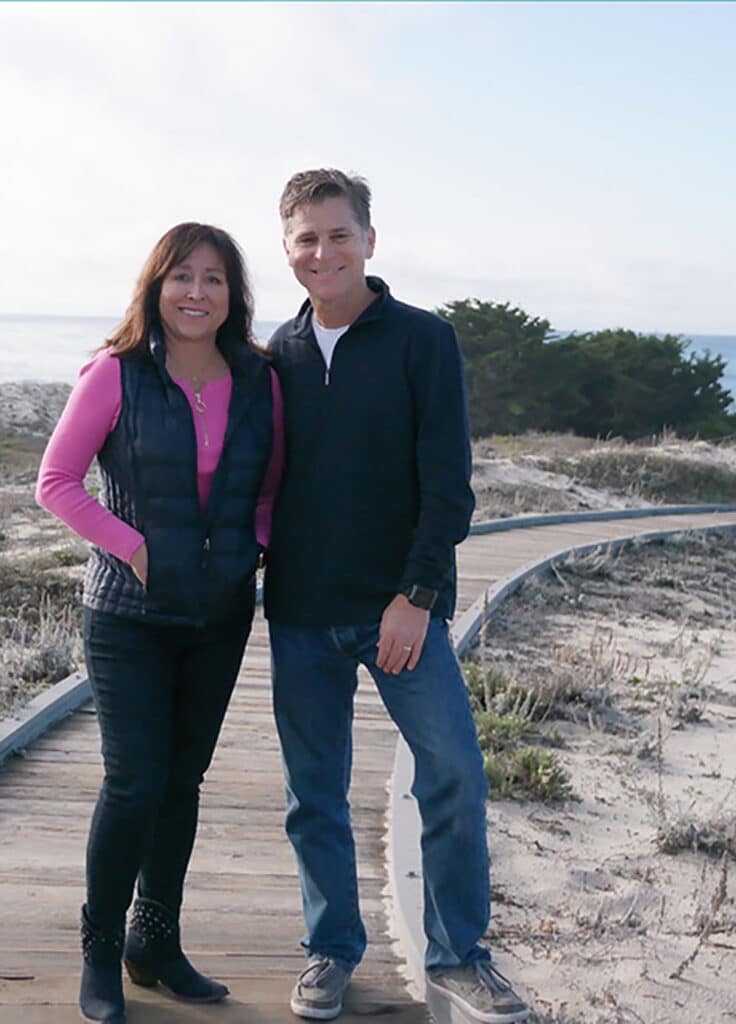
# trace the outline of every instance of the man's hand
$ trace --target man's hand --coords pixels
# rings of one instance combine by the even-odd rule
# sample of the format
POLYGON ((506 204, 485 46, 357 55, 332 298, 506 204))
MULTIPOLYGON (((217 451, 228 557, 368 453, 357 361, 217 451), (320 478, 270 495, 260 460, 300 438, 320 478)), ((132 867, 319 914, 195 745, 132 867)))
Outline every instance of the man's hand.
POLYGON ((148 557, 146 545, 144 541, 135 552, 129 561, 134 573, 141 583, 145 586, 147 580, 148 566, 148 557))
POLYGON ((419 662, 429 622, 430 613, 411 604, 404 595, 400 594, 395 597, 385 609, 380 622, 378 648, 377 666, 387 673, 397 675, 404 669, 413 670, 419 662))

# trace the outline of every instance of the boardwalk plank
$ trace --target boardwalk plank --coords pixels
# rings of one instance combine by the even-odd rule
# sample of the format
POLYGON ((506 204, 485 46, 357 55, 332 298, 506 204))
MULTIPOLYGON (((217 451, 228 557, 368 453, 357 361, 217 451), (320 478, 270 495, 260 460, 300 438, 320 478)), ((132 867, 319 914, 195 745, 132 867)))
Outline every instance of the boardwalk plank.
MULTIPOLYGON (((289 989, 304 960, 299 945, 303 925, 294 858, 283 832, 284 789, 279 750, 272 718, 266 628, 259 616, 202 798, 201 826, 190 872, 183 921, 186 945, 202 968, 226 980, 234 994, 226 1007, 191 1008, 129 986, 129 1021, 284 1021, 293 1018, 288 1009, 289 989)), ((78 1019, 77 992, 79 963, 77 921, 83 894, 83 863, 88 823, 102 776, 97 725, 89 706, 65 720, 0 772, 0 897, 9 923, 0 939, 0 975, 33 973, 34 980, 0 981, 0 1020, 5 1024, 57 1024, 78 1019)), ((382 1015, 407 1024, 426 1020, 426 1011, 408 997, 398 959, 386 932, 384 848, 386 785, 394 756, 395 732, 370 681, 363 678, 356 697, 356 748, 352 804, 361 879, 361 898, 371 947, 349 998, 358 1016, 382 1015)), ((351 1011, 344 1020, 358 1020, 351 1011)))
MULTIPOLYGON (((267 631, 259 615, 214 762, 203 790, 201 829, 190 872, 183 923, 184 938, 201 967, 228 981, 234 997, 220 1007, 189 1007, 158 994, 127 986, 129 1024, 186 1024, 190 1022, 233 1024, 281 1024, 293 1018, 288 1009, 288 991, 303 959, 298 945, 303 926, 293 858, 281 828, 284 798, 278 746, 271 715, 267 631)), ((77 994, 79 964, 77 918, 83 895, 83 861, 87 827, 101 775, 97 728, 93 710, 89 706, 69 717, 0 770, 0 901, 4 909, 0 943, 0 1019, 3 1024, 65 1024, 78 1021, 77 994)), ((425 1024, 428 1014, 405 991, 402 962, 389 936, 385 904, 384 819, 396 734, 371 683, 363 679, 356 700, 354 787, 351 796, 360 862, 361 896, 371 943, 347 1001, 343 1024, 356 1024, 366 1016, 389 1017, 397 1024, 425 1024)), ((696 524, 736 523, 736 514, 716 514, 601 523, 573 524, 472 537, 459 549, 459 611, 470 606, 485 586, 550 553, 575 544, 655 530, 684 529, 696 524)))

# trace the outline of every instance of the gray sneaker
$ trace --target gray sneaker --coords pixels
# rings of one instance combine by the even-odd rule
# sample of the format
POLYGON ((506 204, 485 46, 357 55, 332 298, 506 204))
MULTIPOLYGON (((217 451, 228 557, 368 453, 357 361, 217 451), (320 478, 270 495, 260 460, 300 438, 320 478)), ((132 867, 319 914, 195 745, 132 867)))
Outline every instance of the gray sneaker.
MULTIPOLYGON (((461 1019, 484 1022, 484 1024, 515 1024, 526 1020, 530 1013, 529 1009, 513 990, 509 982, 487 961, 480 961, 466 966, 443 968, 430 971, 426 974, 427 1000, 430 1010, 434 1009, 433 1005, 442 1000, 445 1007, 448 1002, 461 1011, 461 1019)), ((457 1014, 451 1014, 452 1022, 458 1020, 457 1014)))
POLYGON ((307 966, 300 975, 292 992, 290 1004, 291 1010, 298 1016, 309 1019, 328 1020, 337 1017, 342 1010, 342 997, 350 981, 351 973, 330 958, 314 954, 308 958, 307 966))

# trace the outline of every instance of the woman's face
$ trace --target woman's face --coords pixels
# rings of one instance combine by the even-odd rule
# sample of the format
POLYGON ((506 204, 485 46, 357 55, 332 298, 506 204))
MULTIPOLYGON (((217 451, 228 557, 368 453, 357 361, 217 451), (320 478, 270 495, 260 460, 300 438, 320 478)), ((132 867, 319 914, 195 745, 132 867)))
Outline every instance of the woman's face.
POLYGON ((214 342, 218 330, 227 318, 229 310, 229 288, 223 259, 214 247, 208 243, 201 243, 192 250, 181 263, 171 268, 163 280, 159 302, 160 317, 167 340, 191 343, 206 341, 214 342))

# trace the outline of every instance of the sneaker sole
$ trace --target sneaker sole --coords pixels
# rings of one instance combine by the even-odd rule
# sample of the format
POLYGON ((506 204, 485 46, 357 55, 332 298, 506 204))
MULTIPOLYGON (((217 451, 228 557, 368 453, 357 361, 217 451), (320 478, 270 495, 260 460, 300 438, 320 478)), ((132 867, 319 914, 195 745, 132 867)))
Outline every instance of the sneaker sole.
POLYGON ((325 1020, 330 1020, 336 1018, 342 1011, 342 1003, 337 1007, 325 1008, 323 1009, 298 1002, 294 997, 290 1002, 290 1007, 293 1013, 298 1016, 306 1019, 325 1020))
POLYGON ((426 982, 427 1003, 429 1010, 437 1020, 445 1020, 452 1024, 465 1024, 469 1021, 476 1021, 482 1024, 520 1024, 528 1018, 531 1012, 529 1008, 509 1013, 499 1013, 492 1016, 474 1009, 457 995, 432 983, 428 978, 426 982))

